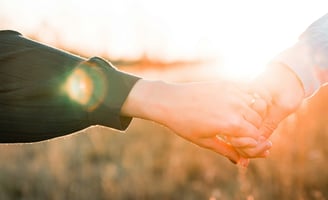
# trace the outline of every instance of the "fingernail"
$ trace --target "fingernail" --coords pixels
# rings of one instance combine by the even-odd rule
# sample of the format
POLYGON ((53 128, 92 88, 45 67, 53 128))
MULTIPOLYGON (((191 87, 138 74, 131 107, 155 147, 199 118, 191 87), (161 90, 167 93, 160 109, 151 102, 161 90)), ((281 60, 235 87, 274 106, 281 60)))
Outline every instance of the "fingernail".
POLYGON ((270 151, 268 150, 266 150, 264 154, 265 158, 266 157, 270 155, 270 151))

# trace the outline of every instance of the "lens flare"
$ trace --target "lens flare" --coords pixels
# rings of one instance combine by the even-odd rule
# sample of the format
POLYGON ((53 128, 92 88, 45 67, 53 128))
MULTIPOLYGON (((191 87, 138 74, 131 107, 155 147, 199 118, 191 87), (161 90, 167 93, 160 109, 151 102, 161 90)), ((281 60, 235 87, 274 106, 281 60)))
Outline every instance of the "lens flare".
POLYGON ((90 101, 92 92, 94 87, 92 81, 86 72, 81 69, 76 69, 68 79, 66 85, 66 90, 68 94, 69 97, 73 100, 81 104, 85 105, 90 101))
POLYGON ((89 111, 91 111, 98 107, 100 103, 102 103, 104 99, 106 91, 105 87, 104 78, 101 72, 94 67, 85 68, 81 67, 74 70, 68 77, 64 86, 65 93, 69 96, 70 99, 80 104, 85 107, 89 111))

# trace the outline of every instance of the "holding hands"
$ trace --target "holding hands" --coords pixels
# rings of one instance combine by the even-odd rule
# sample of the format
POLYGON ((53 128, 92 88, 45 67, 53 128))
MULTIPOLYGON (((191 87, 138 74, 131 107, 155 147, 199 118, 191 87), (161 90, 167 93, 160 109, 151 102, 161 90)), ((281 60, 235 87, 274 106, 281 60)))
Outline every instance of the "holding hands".
POLYGON ((280 122, 297 109, 307 93, 312 95, 320 86, 328 82, 327 40, 328 16, 327 14, 307 28, 296 44, 275 58, 276 63, 271 63, 266 70, 247 86, 225 81, 174 84, 161 81, 147 81, 119 71, 109 63, 100 58, 83 59, 76 56, 31 40, 14 31, 0 31, 0 41, 5 48, 0 49, 3 79, 1 98, 4 103, 1 107, 3 113, 0 121, 2 136, 1 142, 33 142, 69 134, 95 124, 103 125, 124 130, 130 122, 130 117, 136 117, 157 122, 169 128, 183 138, 201 147, 209 149, 226 157, 235 163, 247 165, 249 158, 266 157, 272 145, 268 139, 280 122), (78 77, 78 81, 73 81, 72 91, 82 93, 93 94, 91 99, 96 99, 99 104, 96 109, 91 109, 77 98, 71 98, 70 92, 66 91, 62 92, 61 76, 65 77, 76 69, 80 69, 85 65, 88 72, 100 70, 101 83, 104 89, 94 93, 88 89, 98 85, 98 81, 88 81, 78 77), (35 122, 40 120, 46 122, 41 126, 35 122), (20 74, 28 70, 29 74, 20 74), (25 49, 28 54, 24 55, 25 49))
POLYGON ((272 146, 271 142, 267 140, 272 133, 281 121, 297 109, 304 96, 303 88, 296 76, 289 68, 280 64, 272 64, 247 87, 226 81, 173 84, 157 81, 152 81, 140 80, 134 87, 122 108, 122 114, 155 121, 173 130, 176 134, 189 141, 201 147, 209 149, 226 157, 235 163, 239 163, 247 166, 248 158, 265 157, 268 155, 268 151, 272 146))
MULTIPOLYGON (((182 137, 198 145, 212 150, 227 157, 234 162, 244 164, 247 158, 266 157, 272 144, 267 140, 281 121, 298 108, 305 96, 313 94, 319 89, 321 85, 327 84, 328 80, 327 40, 328 14, 326 14, 310 26, 300 37, 297 43, 283 52, 274 59, 276 63, 270 63, 266 70, 245 88, 230 82, 200 83, 175 85, 163 83, 162 95, 155 91, 156 96, 160 96, 159 100, 152 109, 160 111, 153 113, 147 112, 147 115, 138 115, 146 118, 160 123, 170 128, 182 137)), ((147 83, 140 82, 139 86, 147 83)))
POLYGON ((137 117, 157 122, 173 130, 176 134, 189 141, 201 147, 209 149, 226 157, 235 163, 239 163, 247 166, 248 158, 265 157, 267 156, 272 145, 267 139, 282 120, 297 108, 303 98, 303 91, 302 86, 293 72, 284 66, 277 65, 269 68, 262 74, 247 88, 231 82, 224 81, 174 84, 157 81, 153 81, 141 80, 137 82, 122 108, 122 114, 129 116, 137 117), (279 81, 276 77, 280 77, 279 81))
MULTIPOLYGON (((259 130, 261 136, 261 140, 267 140, 273 132, 277 127, 281 121, 298 108, 304 97, 304 92, 303 87, 300 81, 297 77, 296 74, 287 67, 279 63, 272 63, 265 71, 254 80, 251 84, 250 90, 255 92, 261 96, 267 103, 267 111, 262 123, 259 130)), ((261 143, 255 147, 245 148, 236 148, 236 151, 242 156, 246 158, 251 158, 264 156, 268 155, 268 152, 263 152, 259 151, 261 143)))

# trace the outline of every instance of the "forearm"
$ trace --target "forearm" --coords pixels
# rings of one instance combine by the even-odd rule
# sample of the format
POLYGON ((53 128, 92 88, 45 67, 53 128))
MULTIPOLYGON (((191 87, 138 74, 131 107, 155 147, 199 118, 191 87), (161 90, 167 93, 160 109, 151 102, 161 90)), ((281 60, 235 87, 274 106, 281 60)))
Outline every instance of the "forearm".
POLYGON ((166 83, 162 81, 152 81, 141 79, 134 86, 128 96, 121 109, 121 114, 125 116, 134 117, 154 121, 163 124, 164 122, 164 117, 168 112, 170 105, 170 99, 175 98, 171 96, 175 93, 174 92, 173 85, 166 83))
POLYGON ((275 58, 273 62, 283 63, 292 69, 297 75, 303 84, 306 96, 311 96, 314 92, 318 90, 320 86, 328 82, 328 18, 328 13, 322 17, 309 26, 305 32, 300 36, 299 40, 296 44, 289 48, 284 51, 275 58))
MULTIPOLYGON (((306 96, 311 96, 314 92, 318 90, 321 85, 328 80, 324 80, 320 79, 320 75, 316 65, 313 59, 315 56, 310 49, 308 45, 301 41, 300 41, 293 46, 287 49, 277 56, 272 62, 278 65, 284 65, 291 69, 297 76, 301 82, 303 88, 306 96)), ((327 68, 326 73, 328 72, 327 68)))

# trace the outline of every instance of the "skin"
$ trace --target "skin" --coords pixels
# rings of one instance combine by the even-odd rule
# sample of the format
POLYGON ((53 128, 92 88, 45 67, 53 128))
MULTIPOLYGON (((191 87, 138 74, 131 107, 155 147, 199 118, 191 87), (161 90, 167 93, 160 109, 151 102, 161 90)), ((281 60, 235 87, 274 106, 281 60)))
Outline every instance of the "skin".
POLYGON ((288 115, 296 111, 304 98, 304 91, 301 83, 294 72, 289 69, 289 67, 278 63, 272 64, 247 87, 242 87, 230 82, 221 81, 215 82, 207 82, 176 84, 154 81, 141 80, 135 85, 123 106, 121 111, 123 115, 155 121, 169 128, 179 136, 199 146, 213 151, 226 157, 233 162, 243 165, 248 165, 248 158, 265 157, 269 155, 269 150, 273 144, 268 139, 281 121, 285 119, 288 115))
POLYGON ((243 158, 237 150, 228 142, 216 136, 221 135, 230 138, 235 138, 234 142, 241 152, 252 153, 252 148, 259 152, 264 152, 271 148, 271 142, 261 140, 261 133, 260 128, 263 122, 263 117, 267 111, 267 106, 264 100, 259 99, 262 105, 255 110, 249 105, 254 97, 246 91, 232 83, 223 81, 174 84, 158 81, 139 80, 133 88, 123 106, 121 112, 124 115, 154 121, 167 127, 179 136, 201 147, 208 149, 225 156, 233 162, 243 165, 248 164, 248 159, 243 158))
MULTIPOLYGON (((272 63, 264 72, 255 79, 252 88, 251 86, 252 90, 261 95, 261 97, 267 101, 269 106, 266 115, 260 128, 260 133, 263 137, 263 139, 270 137, 281 121, 285 119, 289 115, 297 110, 304 98, 304 90, 302 85, 300 81, 296 75, 288 66, 278 63, 272 63)), ((240 155, 244 157, 251 158, 259 157, 264 154, 268 154, 268 152, 261 151, 260 146, 252 147, 244 147, 238 148, 234 141, 231 141, 232 145, 237 147, 236 150, 240 155)))

